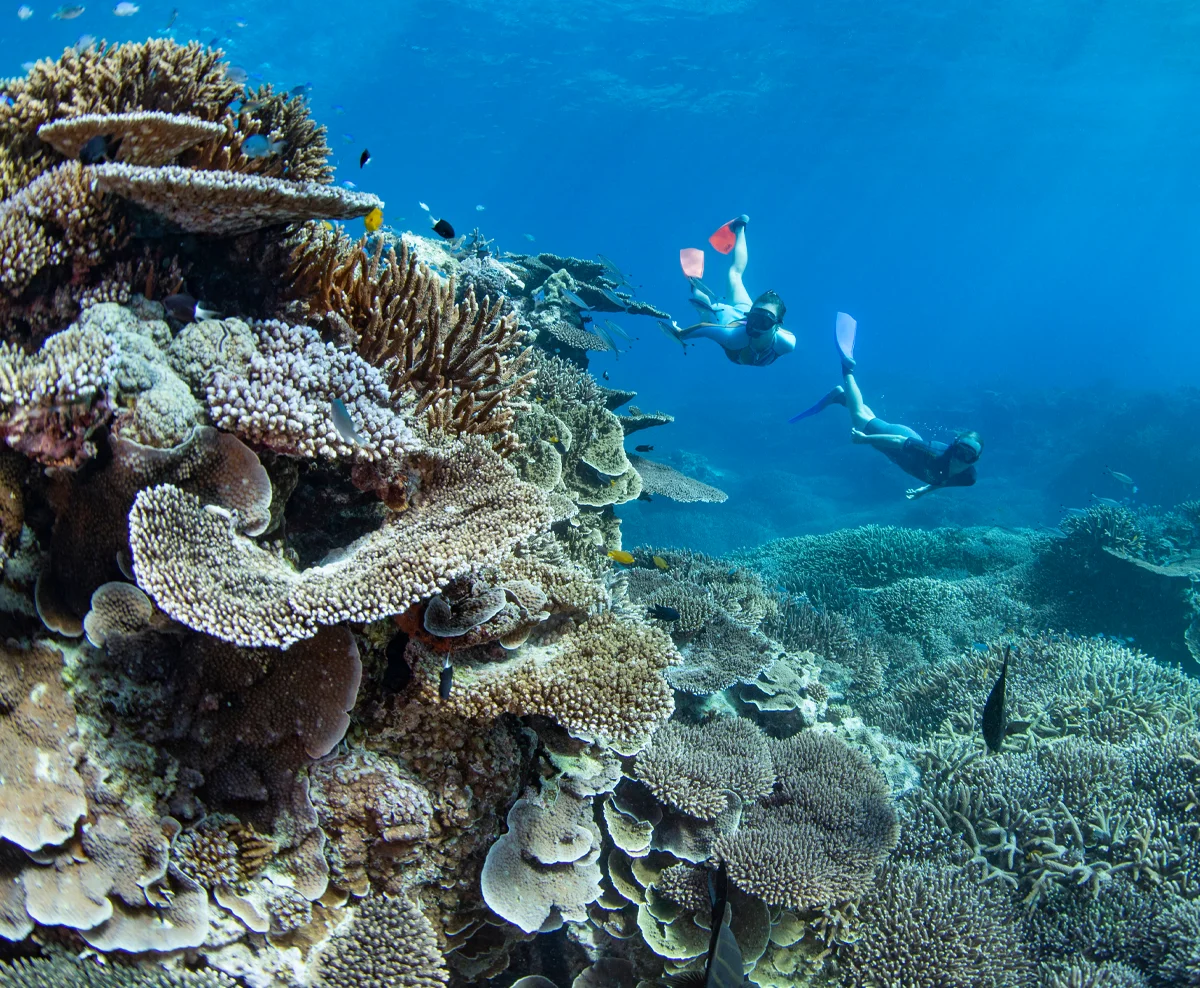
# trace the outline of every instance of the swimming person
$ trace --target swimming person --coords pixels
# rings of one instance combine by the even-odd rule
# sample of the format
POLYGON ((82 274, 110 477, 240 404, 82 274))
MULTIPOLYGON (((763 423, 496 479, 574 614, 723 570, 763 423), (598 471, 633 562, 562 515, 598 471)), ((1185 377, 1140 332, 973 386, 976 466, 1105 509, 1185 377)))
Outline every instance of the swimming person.
POLYGON ((950 444, 925 440, 910 427, 881 420, 865 403, 854 376, 856 364, 853 355, 857 322, 847 314, 838 312, 835 331, 842 366, 843 384, 833 389, 817 403, 789 420, 793 423, 812 416, 833 404, 843 405, 850 413, 852 442, 870 445, 881 452, 907 473, 922 482, 922 486, 906 490, 906 498, 915 499, 943 487, 971 486, 977 482, 976 465, 984 445, 975 431, 960 433, 950 444))
POLYGON ((710 339, 721 345, 729 359, 738 364, 764 367, 795 348, 795 337, 781 325, 786 309, 784 302, 775 292, 769 291, 752 300, 743 283, 743 274, 749 259, 745 232, 750 217, 744 214, 719 228, 708 240, 720 253, 732 253, 728 276, 728 301, 723 301, 703 283, 704 252, 691 247, 680 251, 681 266, 691 285, 691 302, 701 313, 704 321, 683 329, 671 323, 671 330, 681 343, 700 338, 710 339))

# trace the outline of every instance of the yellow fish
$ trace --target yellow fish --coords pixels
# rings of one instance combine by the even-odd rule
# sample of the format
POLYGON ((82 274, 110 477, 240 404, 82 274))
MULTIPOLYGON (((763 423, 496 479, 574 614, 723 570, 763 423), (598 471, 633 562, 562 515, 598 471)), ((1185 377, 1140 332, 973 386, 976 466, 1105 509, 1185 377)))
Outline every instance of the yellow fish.
POLYGON ((366 229, 369 233, 373 233, 379 230, 383 223, 383 212, 379 207, 375 207, 365 216, 364 221, 366 229))
POLYGON ((656 568, 662 571, 667 571, 670 567, 667 561, 661 556, 655 554, 652 558, 652 561, 656 568))
POLYGON ((549 437, 548 442, 551 444, 555 444, 559 443, 558 437, 553 435, 549 437))
POLYGON ((333 224, 326 220, 322 220, 321 225, 326 231, 333 232, 334 228, 333 224))
POLYGON ((614 549, 607 552, 607 556, 616 562, 625 565, 630 565, 634 563, 635 557, 627 551, 614 549))

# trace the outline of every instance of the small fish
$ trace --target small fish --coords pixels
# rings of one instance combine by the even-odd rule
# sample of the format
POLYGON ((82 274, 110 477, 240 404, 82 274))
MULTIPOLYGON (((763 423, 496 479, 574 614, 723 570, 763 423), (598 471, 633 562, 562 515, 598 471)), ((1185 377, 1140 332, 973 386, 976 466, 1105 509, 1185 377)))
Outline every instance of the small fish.
POLYGON ((451 664, 449 655, 446 654, 440 674, 439 685, 439 698, 442 700, 447 700, 451 694, 453 682, 453 667, 451 664))
POLYGON ((225 71, 226 77, 232 82, 239 85, 243 85, 249 81, 249 74, 247 70, 240 65, 226 65, 225 71))
POLYGON ((444 219, 437 219, 433 224, 432 230, 445 240, 452 240, 455 236, 455 231, 451 224, 444 219))
POLYGON ((560 442, 559 437, 553 435, 549 437, 547 441, 551 444, 559 444, 560 442))
POLYGON ((83 52, 91 48, 96 45, 97 40, 95 36, 86 32, 80 36, 76 41, 73 47, 76 52, 83 52))
POLYGON ((619 284, 634 288, 628 279, 621 270, 612 260, 601 254, 596 254, 597 258, 605 269, 607 275, 619 284))
POLYGON ((65 5, 60 7, 51 15, 52 19, 65 20, 69 20, 77 18, 85 11, 85 7, 81 5, 65 5))
POLYGON ((429 212, 431 208, 424 202, 419 202, 418 204, 420 208, 424 211, 429 212))
POLYGON ((540 288, 535 292, 533 293, 531 297, 536 304, 541 304, 545 302, 546 294, 544 288, 540 288))
POLYGON ((333 232, 335 228, 331 222, 327 220, 323 220, 319 222, 323 229, 329 232, 333 232))
POLYGON ((637 499, 648 502, 652 502, 652 496, 647 492, 642 490, 639 494, 637 499))
POLYGON ((635 451, 639 453, 645 453, 653 451, 655 447, 653 445, 645 444, 635 446, 635 451))
POLYGON ((607 557, 623 565, 630 565, 634 563, 635 558, 632 554, 624 550, 615 549, 607 551, 607 557))
POLYGON ((604 324, 609 332, 623 339, 628 342, 632 342, 633 338, 624 330, 619 326, 610 320, 605 319, 604 324))
POLYGON ((669 571, 670 566, 666 559, 659 555, 652 555, 652 562, 657 569, 664 572, 669 571))
POLYGON ((1098 504, 1114 508, 1119 508, 1123 506, 1116 500, 1111 498, 1103 497, 1092 494, 1091 496, 1094 501, 1098 504))
POLYGON ((1000 751, 1006 731, 1007 723, 1005 707, 1006 693, 1006 677, 1011 647, 1006 645, 1000 674, 986 700, 981 721, 981 731, 988 750, 994 753, 1000 751))
POLYGON ((663 320, 658 320, 658 325, 665 335, 674 342, 680 344, 686 354, 686 342, 679 336, 680 330, 674 323, 663 320))
POLYGON ((341 184, 345 187, 353 190, 357 188, 357 184, 350 180, 346 180, 341 184))
POLYGON ((1106 467, 1104 472, 1118 482, 1130 488, 1132 493, 1137 493, 1138 488, 1133 479, 1124 473, 1113 470, 1112 468, 1106 467))
POLYGON ((169 19, 164 29, 162 30, 170 30, 178 18, 179 12, 178 8, 173 8, 169 19))
POLYGON ((594 333, 598 336, 605 345, 607 350, 616 353, 620 352, 616 345, 615 341, 605 326, 593 322, 594 333))
POLYGON ((618 308, 624 309, 628 308, 628 302, 623 299, 610 289, 603 286, 600 290, 602 295, 609 301, 618 306, 618 308))
POLYGON ((560 288, 560 294, 575 306, 581 309, 587 310, 592 307, 579 296, 573 292, 564 288, 560 288))
POLYGON ((602 373, 602 378, 609 382, 610 378, 608 371, 604 370, 602 373))
MULTIPOLYGON (((36 62, 32 61, 28 61, 21 63, 21 68, 27 73, 33 70, 36 66, 36 62)), ((11 101, 10 99, 8 105, 11 105, 11 101)))
POLYGON ((271 156, 279 153, 286 147, 286 141, 281 138, 272 142, 267 136, 260 134, 255 134, 248 137, 242 142, 241 149, 243 154, 247 157, 256 159, 271 156))
POLYGON ((679 620, 680 616, 680 612, 675 608, 666 605, 658 604, 654 604, 649 607, 648 616, 653 619, 668 622, 674 622, 679 620))
POLYGON ((219 318, 220 312, 206 308, 192 296, 186 293, 177 293, 166 297, 161 301, 168 313, 178 321, 185 324, 210 319, 219 318))
POLYGON ((348 444, 362 446, 366 444, 355 428, 353 420, 345 403, 339 398, 334 398, 331 403, 331 415, 335 429, 342 440, 348 444))
POLYGON ((976 651, 987 652, 989 648, 988 644, 984 642, 974 642, 973 647, 976 651))
POLYGON ((304 99, 312 89, 311 83, 305 83, 296 86, 291 89, 288 94, 289 98, 304 99))
POLYGON ((475 205, 475 210, 479 212, 485 211, 486 207, 480 204, 475 205))
POLYGON ((29 19, 33 14, 33 10, 26 5, 23 5, 18 8, 17 13, 18 18, 23 21, 29 19))
POLYGON ((364 224, 366 229, 369 233, 373 233, 379 230, 383 223, 383 211, 378 207, 374 207, 364 218, 364 224))
POLYGON ((113 12, 116 16, 123 17, 131 16, 139 12, 140 6, 127 0, 123 0, 114 6, 113 12))
POLYGON ((242 100, 241 104, 238 113, 245 112, 252 113, 265 105, 265 100, 258 99, 252 100, 242 100))
POLYGON ((354 135, 350 133, 343 133, 342 138, 343 142, 349 144, 353 144, 355 141, 354 135))
POLYGON ((345 113, 345 107, 340 104, 334 104, 330 107, 334 112, 340 115, 345 113))
POLYGON ((84 144, 79 153, 79 161, 84 164, 90 165, 113 161, 120 147, 122 138, 115 138, 111 135, 95 135, 84 144))
POLYGON ((529 233, 524 233, 523 235, 525 239, 526 239, 530 242, 535 242, 535 236, 529 233))
POLYGON ((364 148, 360 155, 359 161, 360 169, 366 166, 366 164, 370 161, 371 157, 369 150, 364 148))

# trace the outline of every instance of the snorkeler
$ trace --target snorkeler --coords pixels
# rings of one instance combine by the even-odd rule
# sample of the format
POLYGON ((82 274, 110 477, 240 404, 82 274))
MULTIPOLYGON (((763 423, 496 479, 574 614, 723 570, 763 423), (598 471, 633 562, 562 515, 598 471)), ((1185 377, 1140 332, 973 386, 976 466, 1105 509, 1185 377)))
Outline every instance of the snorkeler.
POLYGON ((669 328, 678 341, 686 342, 700 337, 716 341, 734 363, 764 367, 795 348, 795 337, 781 325, 787 307, 774 291, 767 291, 752 301, 744 286, 742 277, 748 258, 745 228, 750 218, 744 214, 719 228, 709 239, 713 246, 722 253, 732 253, 728 277, 728 301, 721 301, 716 293, 701 281, 704 271, 704 253, 696 248, 686 248, 680 252, 681 266, 691 285, 691 302, 701 313, 704 321, 683 329, 672 323, 669 328))
POLYGON ((865 404, 854 376, 856 364, 853 355, 857 322, 847 314, 838 312, 836 322, 836 338, 841 360, 843 384, 836 387, 814 405, 790 419, 793 423, 815 415, 830 405, 840 404, 850 412, 852 442, 870 445, 881 452, 907 473, 922 482, 922 486, 906 490, 906 497, 913 500, 941 487, 972 486, 978 478, 975 467, 984 446, 978 434, 972 431, 959 434, 951 444, 925 440, 911 427, 883 421, 865 404))

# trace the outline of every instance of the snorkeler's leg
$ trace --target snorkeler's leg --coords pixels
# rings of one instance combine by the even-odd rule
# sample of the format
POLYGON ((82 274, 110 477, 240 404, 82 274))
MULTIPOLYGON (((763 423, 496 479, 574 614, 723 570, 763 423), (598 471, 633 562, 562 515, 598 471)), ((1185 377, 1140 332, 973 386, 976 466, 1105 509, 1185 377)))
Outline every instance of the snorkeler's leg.
POLYGON ((870 421, 876 417, 873 411, 865 404, 852 369, 846 368, 843 374, 843 386, 845 403, 850 415, 852 430, 863 430, 870 421))
POLYGON ((746 226, 750 217, 744 214, 729 224, 735 230, 736 236, 728 276, 729 298, 733 304, 749 307, 753 302, 743 284, 743 275, 748 262, 748 250, 746 236, 746 226))
POLYGON ((727 348, 735 343, 735 337, 741 332, 741 328, 737 326, 725 326, 712 323, 703 323, 680 330, 677 335, 681 341, 689 341, 699 338, 708 338, 727 348))

